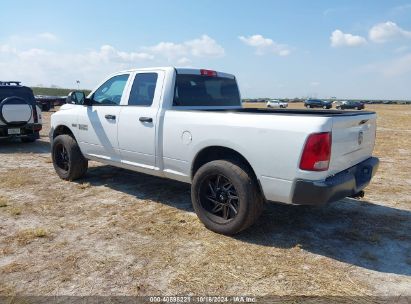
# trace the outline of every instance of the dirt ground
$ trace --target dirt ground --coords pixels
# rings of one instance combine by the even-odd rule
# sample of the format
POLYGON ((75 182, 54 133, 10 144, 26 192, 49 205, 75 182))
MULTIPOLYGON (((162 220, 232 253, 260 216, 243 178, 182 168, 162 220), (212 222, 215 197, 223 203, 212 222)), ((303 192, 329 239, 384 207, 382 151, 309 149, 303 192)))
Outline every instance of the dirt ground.
POLYGON ((345 199, 321 208, 268 204, 258 223, 237 237, 226 237, 206 230, 196 217, 191 206, 189 185, 135 173, 92 162, 86 178, 78 182, 66 182, 59 179, 53 169, 47 135, 50 113, 44 113, 45 124, 40 141, 32 144, 0 141, 0 295, 255 295, 320 295, 325 296, 411 295, 411 105, 371 105, 367 108, 378 112, 378 128, 375 155, 381 159, 380 169, 362 200, 345 199))

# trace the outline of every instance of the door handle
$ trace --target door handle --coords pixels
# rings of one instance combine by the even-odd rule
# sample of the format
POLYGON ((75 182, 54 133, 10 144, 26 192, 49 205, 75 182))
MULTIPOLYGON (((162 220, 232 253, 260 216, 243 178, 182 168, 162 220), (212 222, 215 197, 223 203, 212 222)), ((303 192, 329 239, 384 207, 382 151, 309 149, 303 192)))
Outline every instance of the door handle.
POLYGON ((115 117, 117 116, 108 114, 104 116, 106 117, 105 118, 109 120, 114 120, 117 118, 115 117))
POLYGON ((140 116, 139 121, 144 122, 149 122, 149 123, 153 122, 153 119, 149 117, 141 117, 140 116))

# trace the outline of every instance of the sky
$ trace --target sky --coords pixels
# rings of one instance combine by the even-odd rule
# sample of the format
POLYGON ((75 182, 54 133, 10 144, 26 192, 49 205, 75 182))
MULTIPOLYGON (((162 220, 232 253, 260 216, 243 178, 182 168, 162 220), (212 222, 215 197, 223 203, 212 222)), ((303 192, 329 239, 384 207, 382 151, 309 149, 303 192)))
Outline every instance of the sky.
POLYGON ((0 80, 19 80, 28 85, 56 86, 74 88, 78 79, 82 88, 92 89, 110 73, 130 68, 165 66, 208 68, 236 75, 243 98, 269 97, 276 98, 297 97, 387 99, 411 99, 411 0, 365 0, 327 1, 265 0, 251 1, 236 0, 169 1, 109 0, 101 1, 0 0, 0 80))

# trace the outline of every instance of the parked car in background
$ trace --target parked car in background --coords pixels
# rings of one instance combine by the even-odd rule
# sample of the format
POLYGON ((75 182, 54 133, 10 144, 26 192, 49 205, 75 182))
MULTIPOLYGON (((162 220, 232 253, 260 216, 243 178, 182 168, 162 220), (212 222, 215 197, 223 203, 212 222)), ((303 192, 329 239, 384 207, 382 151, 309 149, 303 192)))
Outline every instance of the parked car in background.
POLYGON ((279 100, 273 99, 274 100, 269 100, 266 104, 267 108, 286 108, 288 107, 288 103, 287 102, 283 102, 279 100))
POLYGON ((361 110, 365 108, 365 107, 364 103, 357 101, 342 101, 338 103, 337 102, 336 109, 346 110, 344 109, 352 109, 361 110))
POLYGON ((307 108, 318 108, 331 109, 332 107, 332 102, 328 101, 324 101, 319 99, 307 99, 306 101, 305 99, 304 106, 307 108))
POLYGON ((33 142, 40 137, 38 132, 42 129, 41 110, 36 104, 34 97, 33 92, 29 87, 23 86, 17 81, 0 81, 0 138, 20 138, 24 142, 33 142))

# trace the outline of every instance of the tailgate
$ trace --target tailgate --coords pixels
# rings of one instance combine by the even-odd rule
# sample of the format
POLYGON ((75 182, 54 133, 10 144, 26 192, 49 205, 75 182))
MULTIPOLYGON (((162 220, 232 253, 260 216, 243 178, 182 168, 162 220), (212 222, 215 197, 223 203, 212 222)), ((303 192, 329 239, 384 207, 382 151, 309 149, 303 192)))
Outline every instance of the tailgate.
POLYGON ((330 175, 335 174, 355 165, 371 156, 374 148, 376 131, 376 114, 367 112, 362 115, 345 116, 337 117, 333 117, 331 160, 329 170, 330 175))

